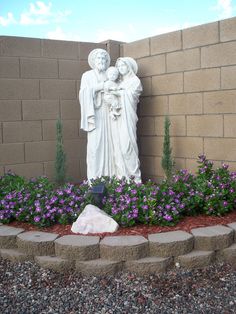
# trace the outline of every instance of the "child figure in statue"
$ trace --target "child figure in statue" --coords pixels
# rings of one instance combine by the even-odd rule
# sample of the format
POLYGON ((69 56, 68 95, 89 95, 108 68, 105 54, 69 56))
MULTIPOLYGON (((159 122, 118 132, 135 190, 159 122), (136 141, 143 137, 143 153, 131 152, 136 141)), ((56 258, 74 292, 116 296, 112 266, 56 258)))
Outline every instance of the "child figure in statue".
POLYGON ((119 88, 119 86, 117 82, 119 76, 119 72, 117 68, 112 66, 107 69, 106 74, 108 79, 104 84, 104 103, 109 106, 109 108, 110 114, 113 120, 116 120, 119 115, 120 117, 121 112, 120 111, 121 109, 119 97, 119 93, 118 91, 122 88, 119 88))

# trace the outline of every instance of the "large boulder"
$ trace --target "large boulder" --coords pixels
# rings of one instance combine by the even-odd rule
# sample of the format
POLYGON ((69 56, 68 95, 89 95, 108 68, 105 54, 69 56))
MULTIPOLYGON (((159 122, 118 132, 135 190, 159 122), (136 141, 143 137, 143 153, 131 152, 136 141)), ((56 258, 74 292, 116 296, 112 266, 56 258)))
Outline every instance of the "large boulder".
POLYGON ((120 227, 119 226, 115 220, 113 219, 107 214, 104 211, 93 205, 90 204, 85 207, 83 211, 77 219, 72 225, 71 231, 74 233, 88 234, 89 233, 102 233, 109 232, 111 233, 116 231, 120 227))

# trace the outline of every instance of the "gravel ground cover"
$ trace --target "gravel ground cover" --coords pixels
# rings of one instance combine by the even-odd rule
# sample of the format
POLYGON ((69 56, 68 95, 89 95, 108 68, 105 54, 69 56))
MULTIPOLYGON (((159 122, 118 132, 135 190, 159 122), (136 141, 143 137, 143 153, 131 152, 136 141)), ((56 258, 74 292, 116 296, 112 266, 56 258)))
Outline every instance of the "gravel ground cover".
POLYGON ((217 263, 203 269, 185 270, 178 268, 163 274, 140 277, 125 271, 114 276, 98 277, 83 277, 76 273, 61 274, 50 270, 42 269, 33 262, 18 263, 14 264, 0 258, 0 312, 12 314, 29 314, 37 313, 44 314, 49 313, 78 314, 95 313, 100 314, 119 313, 153 313, 157 314, 192 313, 207 313, 218 314, 236 313, 236 268, 228 264, 217 263))

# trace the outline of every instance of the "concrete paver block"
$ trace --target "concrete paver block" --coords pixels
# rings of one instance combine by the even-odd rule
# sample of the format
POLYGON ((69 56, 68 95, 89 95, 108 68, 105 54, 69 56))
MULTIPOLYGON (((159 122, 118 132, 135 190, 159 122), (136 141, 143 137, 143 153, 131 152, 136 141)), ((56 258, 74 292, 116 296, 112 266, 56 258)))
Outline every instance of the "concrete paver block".
POLYGON ((99 258, 99 244, 100 238, 97 236, 87 236, 71 235, 67 235, 62 237, 61 237, 55 241, 55 254, 58 256, 74 260, 78 260, 83 261, 97 259, 99 258))
POLYGON ((234 233, 234 242, 236 242, 236 222, 232 222, 234 223, 227 224, 228 227, 232 229, 233 229, 234 233))
POLYGON ((235 243, 230 246, 222 250, 218 251, 217 252, 217 260, 219 260, 221 262, 225 262, 234 263, 232 264, 236 265, 236 243, 235 243))
POLYGON ((105 237, 100 243, 100 256, 105 259, 112 260, 120 261, 133 260, 139 259, 148 256, 148 241, 144 237, 140 236, 112 236, 110 237, 105 237))
POLYGON ((17 247, 16 243, 16 239, 17 235, 25 231, 23 230, 25 229, 1 225, 0 228, 0 248, 5 248, 10 249, 15 248, 17 247))
POLYGON ((148 236, 150 251, 150 255, 153 256, 167 257, 176 256, 188 253, 193 249, 193 236, 190 234, 184 231, 172 231, 170 232, 161 233, 155 234, 151 234, 148 236))
POLYGON ((24 253, 23 253, 16 249, 0 249, 0 256, 4 259, 10 260, 12 262, 24 262, 29 260, 33 260, 33 257, 24 253))
POLYGON ((56 256, 35 256, 35 261, 40 267, 53 270, 59 272, 67 272, 73 270, 75 266, 75 264, 73 260, 64 259, 56 256))
POLYGON ((155 257, 147 257, 138 260, 128 261, 125 264, 125 269, 131 272, 137 273, 139 275, 153 274, 165 272, 171 265, 173 262, 173 258, 167 257, 169 258, 155 257))
POLYGON ((17 236, 17 244, 18 248, 20 251, 30 255, 40 255, 38 256, 47 255, 55 255, 54 242, 59 235, 54 233, 50 233, 37 231, 28 231, 30 232, 25 232, 17 236))
POLYGON ((215 258, 215 252, 213 251, 203 251, 193 250, 193 251, 187 254, 176 257, 175 261, 179 263, 181 267, 190 268, 190 269, 195 268, 199 268, 207 266, 213 262, 215 258))
POLYGON ((97 260, 85 261, 76 261, 76 270, 83 275, 94 275, 99 276, 112 275, 122 270, 124 264, 120 261, 113 261, 101 259, 95 259, 97 260))
POLYGON ((234 233, 232 229, 221 225, 215 225, 215 226, 196 228, 192 229, 191 232, 193 234, 194 238, 194 247, 196 250, 211 251, 223 249, 229 246, 233 243, 233 235, 234 233))

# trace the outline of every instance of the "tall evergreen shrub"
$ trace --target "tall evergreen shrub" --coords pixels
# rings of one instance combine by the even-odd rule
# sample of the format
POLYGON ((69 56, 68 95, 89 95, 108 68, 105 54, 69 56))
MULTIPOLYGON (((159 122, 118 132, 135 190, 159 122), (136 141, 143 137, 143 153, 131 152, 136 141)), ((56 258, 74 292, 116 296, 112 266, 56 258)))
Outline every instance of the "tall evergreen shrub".
POLYGON ((62 122, 59 118, 57 121, 56 128, 57 139, 56 148, 56 152, 55 171, 55 181, 57 185, 62 185, 65 183, 66 177, 66 155, 64 151, 63 138, 63 133, 62 135, 63 127, 62 122))
POLYGON ((168 116, 165 116, 164 127, 164 135, 163 150, 163 154, 161 164, 165 174, 167 181, 171 181, 172 176, 173 174, 174 166, 174 162, 172 158, 172 150, 170 142, 170 128, 171 124, 170 119, 168 116))

